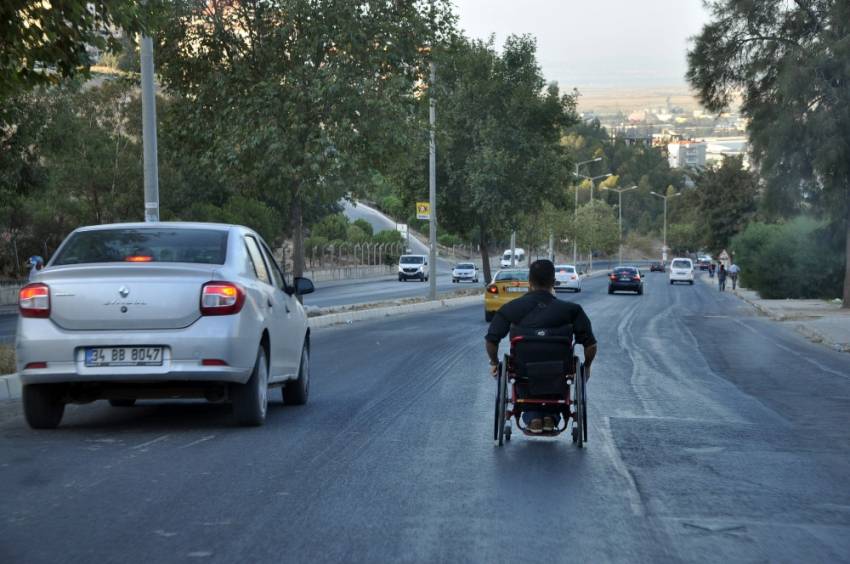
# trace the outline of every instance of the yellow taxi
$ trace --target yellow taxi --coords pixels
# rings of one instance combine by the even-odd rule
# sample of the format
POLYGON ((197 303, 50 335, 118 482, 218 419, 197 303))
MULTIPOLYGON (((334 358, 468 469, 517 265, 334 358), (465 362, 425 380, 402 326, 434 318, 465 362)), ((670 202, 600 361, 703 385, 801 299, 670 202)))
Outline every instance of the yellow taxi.
POLYGON ((505 269, 497 272, 492 281, 485 289, 485 321, 491 321, 497 310, 506 303, 524 295, 528 292, 528 269, 505 269))

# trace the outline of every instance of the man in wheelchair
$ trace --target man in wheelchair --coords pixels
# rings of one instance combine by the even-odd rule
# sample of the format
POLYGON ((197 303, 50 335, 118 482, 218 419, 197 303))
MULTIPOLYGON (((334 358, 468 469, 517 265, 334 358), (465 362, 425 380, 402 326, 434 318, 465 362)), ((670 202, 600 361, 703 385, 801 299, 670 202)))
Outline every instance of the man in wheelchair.
MULTIPOLYGON (((492 375, 497 376, 499 366, 498 353, 499 342, 510 333, 512 340, 517 341, 517 337, 564 337, 550 340, 568 343, 574 335, 576 342, 584 347, 585 374, 589 380, 590 368, 597 351, 597 346, 590 321, 580 305, 556 299, 554 290, 555 272, 553 263, 548 260, 537 260, 529 266, 529 291, 525 296, 507 303, 496 312, 485 339, 492 375)), ((560 416, 555 413, 523 411, 522 418, 529 431, 534 433, 551 432, 559 424, 560 416)), ((541 345, 529 353, 536 356, 549 355, 548 359, 534 359, 549 365, 561 361, 571 364, 573 351, 568 345, 554 348, 541 345)), ((529 393, 527 387, 520 385, 519 390, 524 393, 529 393)))

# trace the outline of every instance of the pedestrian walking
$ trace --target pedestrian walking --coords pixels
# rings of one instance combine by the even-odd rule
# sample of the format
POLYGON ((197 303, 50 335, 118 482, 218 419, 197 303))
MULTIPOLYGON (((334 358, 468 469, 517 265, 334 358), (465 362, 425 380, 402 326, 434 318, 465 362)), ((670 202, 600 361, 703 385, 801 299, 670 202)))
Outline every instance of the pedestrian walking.
POLYGON ((708 269, 710 278, 713 278, 715 273, 716 266, 714 263, 710 263, 708 269))
POLYGON ((726 283, 727 272, 725 268, 725 265, 721 263, 719 269, 717 273, 719 287, 719 291, 724 292, 726 283))
POLYGON ((737 264, 733 262, 730 266, 728 270, 728 274, 732 282, 732 289, 734 290, 736 289, 738 276, 740 272, 740 269, 737 264))

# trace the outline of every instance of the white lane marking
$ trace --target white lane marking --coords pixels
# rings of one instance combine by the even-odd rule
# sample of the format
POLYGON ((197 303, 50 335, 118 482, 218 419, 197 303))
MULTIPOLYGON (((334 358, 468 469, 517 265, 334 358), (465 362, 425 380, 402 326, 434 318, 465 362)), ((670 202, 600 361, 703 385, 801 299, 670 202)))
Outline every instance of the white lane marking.
POLYGON ((155 533, 153 534, 167 538, 168 538, 178 535, 176 534, 178 533, 174 532, 165 531, 161 529, 153 531, 155 533))
POLYGON ((178 448, 184 449, 201 443, 215 438, 215 435, 208 435, 210 436, 205 436, 195 441, 189 443, 178 448))
POLYGON ((168 439, 171 435, 164 435, 157 438, 135 446, 129 448, 133 449, 131 450, 136 450, 144 448, 151 445, 162 441, 168 439))
POLYGON ((195 551, 187 554, 188 557, 193 558, 204 558, 212 556, 214 554, 210 551, 195 551))
POLYGON ((631 510, 633 515, 641 517, 645 516, 645 508, 635 478, 622 458, 619 450, 613 438, 613 434, 610 429, 610 417, 603 417, 604 425, 594 425, 596 431, 603 435, 606 440, 594 442, 602 447, 604 450, 608 451, 608 455, 614 469, 627 483, 625 490, 631 510))

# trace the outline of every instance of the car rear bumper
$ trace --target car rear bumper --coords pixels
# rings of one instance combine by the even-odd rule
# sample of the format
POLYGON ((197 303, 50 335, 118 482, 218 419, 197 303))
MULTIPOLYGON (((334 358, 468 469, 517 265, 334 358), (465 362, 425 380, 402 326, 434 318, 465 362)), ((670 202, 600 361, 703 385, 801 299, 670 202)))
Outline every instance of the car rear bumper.
POLYGON ((669 277, 670 281, 693 281, 694 279, 693 274, 675 274, 671 273, 669 277))
POLYGON ((17 368, 22 384, 69 382, 150 382, 171 381, 246 382, 252 372, 260 336, 257 330, 245 326, 244 316, 220 316, 216 317, 203 317, 187 328, 170 330, 120 331, 70 331, 59 328, 49 319, 20 318, 16 344, 17 368), (104 346, 163 346, 163 362, 161 366, 90 367, 85 366, 85 348, 104 346), (202 366, 203 359, 214 359, 226 362, 225 366, 202 366), (42 362, 47 364, 46 368, 24 368, 31 362, 42 362))
POLYGON ((613 282, 609 284, 609 288, 614 291, 636 291, 640 290, 642 286, 640 282, 613 282))
POLYGON ((580 280, 557 280, 556 278, 555 285, 555 289, 578 289, 580 286, 580 280))

